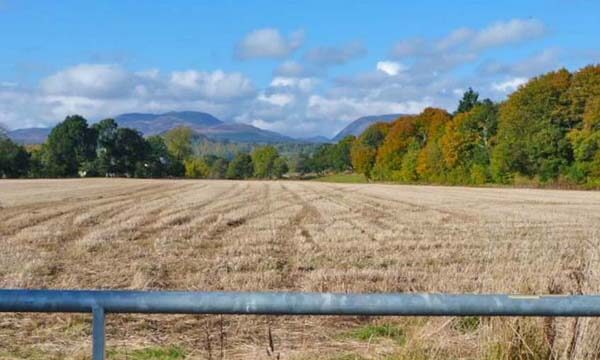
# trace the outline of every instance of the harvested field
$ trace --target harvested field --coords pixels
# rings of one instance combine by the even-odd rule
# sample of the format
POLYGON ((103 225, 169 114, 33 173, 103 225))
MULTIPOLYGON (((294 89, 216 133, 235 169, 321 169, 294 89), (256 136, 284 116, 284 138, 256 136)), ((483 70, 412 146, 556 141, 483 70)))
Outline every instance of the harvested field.
MULTIPOLYGON (((353 184, 331 184, 312 182, 210 181, 88 179, 74 180, 0 181, 0 288, 68 288, 218 290, 287 290, 349 292, 556 293, 600 293, 600 192, 353 184)), ((284 359, 541 358, 598 358, 600 346, 598 321, 587 319, 457 318, 409 318, 109 315, 106 333, 110 359, 184 358, 215 359, 278 358, 284 359), (274 350, 270 357, 267 352, 269 328, 273 336, 274 350)), ((90 315, 1 314, 0 321, 0 358, 88 358, 90 351, 90 315)))

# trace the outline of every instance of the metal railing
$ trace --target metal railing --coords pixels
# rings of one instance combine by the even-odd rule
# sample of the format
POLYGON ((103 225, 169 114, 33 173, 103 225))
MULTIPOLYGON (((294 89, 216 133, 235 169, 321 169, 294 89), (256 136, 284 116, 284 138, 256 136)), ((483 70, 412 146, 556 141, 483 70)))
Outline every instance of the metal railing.
POLYGON ((217 314, 260 315, 352 315, 383 316, 534 316, 595 317, 600 316, 600 295, 535 296, 432 294, 351 294, 329 293, 265 292, 194 292, 114 291, 56 290, 16 290, 0 290, 0 312, 72 312, 93 314, 92 348, 94 360, 105 359, 105 313, 217 314))

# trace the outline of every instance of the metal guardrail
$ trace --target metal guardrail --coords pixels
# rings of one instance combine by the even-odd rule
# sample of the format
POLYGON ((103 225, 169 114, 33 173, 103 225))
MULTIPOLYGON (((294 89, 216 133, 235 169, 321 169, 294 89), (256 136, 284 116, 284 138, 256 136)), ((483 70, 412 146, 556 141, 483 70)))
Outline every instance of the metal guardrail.
POLYGON ((0 312, 72 312, 93 314, 93 360, 105 359, 105 313, 112 313, 216 314, 267 315, 366 315, 389 316, 534 316, 595 317, 600 316, 600 295, 535 296, 432 294, 359 294, 272 292, 189 292, 115 291, 55 290, 0 290, 0 312))

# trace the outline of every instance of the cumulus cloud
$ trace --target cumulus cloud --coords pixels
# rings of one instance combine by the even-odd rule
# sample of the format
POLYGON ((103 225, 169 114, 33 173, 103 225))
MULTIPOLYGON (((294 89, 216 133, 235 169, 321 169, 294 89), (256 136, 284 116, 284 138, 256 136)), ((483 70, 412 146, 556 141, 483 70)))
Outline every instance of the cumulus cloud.
POLYGON ((122 96, 131 91, 133 82, 132 75, 116 65, 92 64, 81 64, 56 73, 42 80, 41 84, 41 88, 45 93, 55 95, 69 95, 99 97, 115 97, 122 96))
POLYGON ((363 56, 367 54, 367 49, 361 42, 353 42, 339 47, 330 46, 328 47, 318 47, 311 50, 306 54, 306 59, 310 62, 322 66, 342 65, 350 61, 363 56))
POLYGON ((278 29, 270 28, 265 28, 252 31, 248 34, 236 45, 235 56, 239 59, 243 60, 261 58, 270 58, 279 59, 287 57, 301 46, 304 41, 304 32, 300 30, 293 32, 287 37, 281 34, 278 29))
POLYGON ((239 73, 226 73, 220 70, 212 72, 207 72, 191 70, 185 71, 176 71, 172 73, 169 80, 169 84, 176 94, 186 97, 196 97, 214 99, 218 100, 225 99, 233 99, 247 96, 254 93, 254 87, 250 79, 239 73))

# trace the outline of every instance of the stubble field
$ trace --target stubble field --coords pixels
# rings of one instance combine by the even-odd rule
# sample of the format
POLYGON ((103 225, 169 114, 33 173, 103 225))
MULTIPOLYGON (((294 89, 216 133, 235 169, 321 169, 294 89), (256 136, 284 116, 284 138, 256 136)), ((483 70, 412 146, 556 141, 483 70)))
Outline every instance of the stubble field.
MULTIPOLYGON (((88 179, 72 180, 0 181, 0 288, 33 288, 205 290, 280 290, 344 292, 420 292, 544 294, 600 292, 600 192, 294 182, 88 179)), ((600 354, 599 325, 594 319, 491 318, 418 318, 108 315, 107 344, 111 359, 185 358, 215 359, 278 358, 284 359, 541 358, 595 358, 600 354), (269 331, 273 339, 273 349, 269 349, 269 331)), ((90 316, 73 314, 0 314, 0 358, 88 358, 90 351, 90 316)))

